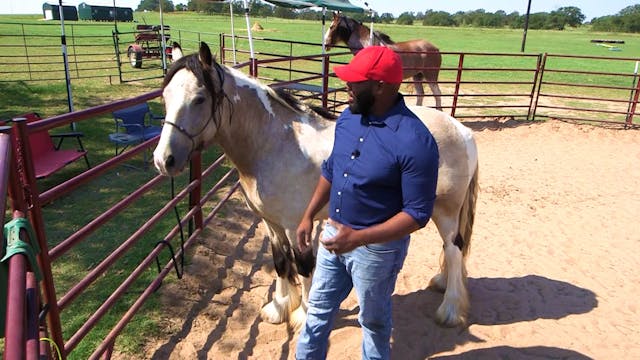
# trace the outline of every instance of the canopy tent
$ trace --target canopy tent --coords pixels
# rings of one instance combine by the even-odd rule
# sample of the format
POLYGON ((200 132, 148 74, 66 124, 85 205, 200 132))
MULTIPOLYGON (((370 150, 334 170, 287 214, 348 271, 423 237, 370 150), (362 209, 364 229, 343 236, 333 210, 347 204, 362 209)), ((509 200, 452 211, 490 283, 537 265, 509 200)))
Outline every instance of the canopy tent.
MULTIPOLYGON (((262 0, 274 5, 298 9, 313 7, 322 7, 323 11, 322 24, 322 34, 324 34, 325 18, 326 9, 342 11, 362 13, 366 10, 363 8, 352 4, 347 0, 262 0)), ((248 38, 250 50, 250 58, 251 60, 255 59, 249 14, 249 0, 243 0, 248 38)), ((235 38, 233 20, 233 6, 230 6, 231 25, 233 54, 234 58, 234 64, 236 63, 235 38)), ((227 1, 229 0, 207 0, 213 2, 220 2, 227 1)), ((322 49, 323 55, 325 51, 324 41, 323 40, 322 49)))
POLYGON ((305 1, 301 0, 263 0, 274 5, 299 9, 301 8, 314 7, 321 7, 332 10, 363 13, 364 9, 358 6, 352 4, 347 0, 309 0, 305 1))
MULTIPOLYGON (((301 8, 316 7, 322 7, 322 34, 324 35, 325 29, 326 9, 332 10, 352 12, 363 13, 366 9, 352 4, 347 0, 270 0, 262 0, 274 4, 274 5, 299 9, 301 8)), ((325 50, 324 37, 322 43, 322 53, 324 56, 325 50)))

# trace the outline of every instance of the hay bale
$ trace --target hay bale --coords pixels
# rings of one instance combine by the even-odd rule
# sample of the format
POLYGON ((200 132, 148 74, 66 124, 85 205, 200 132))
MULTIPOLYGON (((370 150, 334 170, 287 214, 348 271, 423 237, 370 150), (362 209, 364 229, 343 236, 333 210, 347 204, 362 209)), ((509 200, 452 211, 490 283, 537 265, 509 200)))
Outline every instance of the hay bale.
POLYGON ((259 22, 255 22, 253 26, 252 27, 252 31, 263 31, 264 29, 259 22))

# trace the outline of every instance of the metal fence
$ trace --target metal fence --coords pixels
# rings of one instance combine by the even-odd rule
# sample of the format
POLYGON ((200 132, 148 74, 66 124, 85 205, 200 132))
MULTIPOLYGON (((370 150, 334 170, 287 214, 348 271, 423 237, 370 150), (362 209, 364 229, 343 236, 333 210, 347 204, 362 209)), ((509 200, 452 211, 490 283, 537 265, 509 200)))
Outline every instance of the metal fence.
MULTIPOLYGON (((62 56, 62 46, 59 25, 49 24, 28 24, 0 23, 0 82, 33 81, 64 81, 66 77, 64 64, 62 56)), ((87 35, 83 28, 88 24, 71 24, 65 26, 66 44, 70 79, 107 78, 111 81, 118 76, 118 68, 113 49, 113 39, 109 34, 111 27, 107 25, 101 25, 92 24, 91 27, 104 27, 106 35, 87 35)))
MULTIPOLYGON (((114 204, 108 204, 109 208, 88 223, 81 225, 68 236, 52 246, 46 234, 43 206, 72 192, 87 183, 96 181, 107 172, 125 164, 130 159, 147 151, 157 143, 157 137, 134 147, 44 192, 39 192, 27 140, 30 133, 68 126, 72 122, 80 122, 158 97, 161 91, 156 91, 141 96, 29 123, 15 118, 11 128, 3 127, 2 132, 11 132, 11 143, 7 134, 0 134, 0 154, 3 158, 0 174, 0 187, 3 203, 7 188, 5 178, 11 173, 9 186, 11 197, 11 208, 18 213, 25 214, 33 228, 41 251, 38 255, 38 263, 43 275, 43 302, 47 307, 35 310, 35 315, 25 320, 25 314, 34 314, 25 310, 25 280, 12 281, 11 292, 24 295, 10 305, 12 317, 8 322, 5 346, 5 358, 24 358, 31 348, 35 349, 27 359, 36 358, 39 350, 41 358, 54 358, 49 346, 39 346, 42 336, 27 336, 27 329, 38 329, 38 325, 49 331, 51 340, 60 352, 60 358, 67 358, 79 344, 114 307, 125 302, 127 309, 96 348, 90 358, 110 358, 116 339, 144 303, 157 289, 165 277, 178 265, 176 261, 195 240, 225 202, 239 188, 234 169, 219 174, 225 158, 224 154, 210 163, 203 163, 203 157, 197 152, 192 159, 188 179, 185 187, 177 186, 175 194, 148 219, 140 219, 143 225, 130 234, 119 233, 113 240, 118 247, 104 255, 83 274, 81 279, 58 297, 55 290, 52 266, 62 257, 83 242, 88 242, 97 230, 108 225, 119 214, 153 191, 160 191, 157 186, 168 181, 167 177, 156 175, 114 204), (171 218, 175 207, 180 204, 187 209, 183 217, 179 217, 176 210, 177 224, 166 230, 161 241, 146 249, 147 253, 116 288, 110 296, 101 303, 80 327, 64 340, 61 313, 73 310, 80 296, 91 288, 102 277, 154 227, 167 217, 171 218), (154 268, 157 262, 159 274, 140 291, 131 289, 142 274, 154 268), (213 175, 216 170, 218 178, 212 178, 215 184, 203 192, 203 181, 213 175), (172 256, 162 267, 157 259, 160 254, 170 250, 172 256), (211 201, 215 204, 208 214, 204 214, 203 207, 211 201), (9 162, 21 171, 8 171, 9 162), (182 228, 190 230, 182 237, 182 228)), ((16 261, 21 261, 20 270, 12 273, 23 276, 27 268, 22 257, 15 257, 16 261)), ((32 282, 31 287, 37 289, 32 282)))
MULTIPOLYGON (((638 75, 638 58, 605 57, 546 54, 442 52, 443 61, 439 81, 442 92, 442 108, 458 118, 477 117, 511 117, 530 120, 546 118, 631 125, 637 124, 639 86, 638 75)), ((229 65, 238 65, 267 83, 292 90, 305 99, 318 100, 318 104, 336 110, 345 103, 344 85, 330 73, 333 65, 347 63, 351 56, 345 47, 329 54, 320 54, 321 44, 257 37, 253 38, 256 59, 250 59, 248 36, 206 33, 172 28, 167 42, 178 41, 187 53, 197 51, 200 42, 205 41, 213 48, 218 47, 220 61, 229 65), (243 67, 251 60, 251 66, 243 67)), ((84 24, 70 24, 68 28, 69 71, 72 79, 107 77, 110 81, 128 82, 162 77, 165 71, 160 56, 144 58, 141 68, 132 67, 128 51, 135 38, 135 31, 113 31, 110 24, 100 25, 112 35, 83 36, 81 28, 84 24)), ((49 81, 65 79, 63 63, 61 59, 59 39, 51 25, 0 24, 0 81, 49 81)), ((408 80, 402 90, 409 98, 417 96, 408 80)), ((436 104, 426 88, 425 104, 430 107, 436 104)))
MULTIPOLYGON (((443 110, 458 118, 497 117, 509 117, 527 120, 542 119, 557 119, 614 124, 626 127, 640 125, 638 104, 640 89, 638 78, 638 66, 640 58, 624 58, 546 54, 442 52, 443 61, 438 82, 442 92, 442 104, 443 110)), ((348 52, 317 54, 320 44, 284 41, 278 39, 254 38, 256 50, 254 59, 249 65, 250 57, 248 49, 238 46, 230 47, 231 37, 222 33, 220 43, 221 60, 228 64, 238 64, 249 73, 274 86, 288 88, 299 93, 305 99, 314 100, 330 110, 336 110, 346 103, 347 94, 343 84, 330 70, 334 65, 347 63, 352 55, 348 52)), ((405 81, 402 91, 408 99, 416 97, 411 81, 405 81)), ((427 87, 425 101, 426 106, 434 106, 435 102, 427 87)))

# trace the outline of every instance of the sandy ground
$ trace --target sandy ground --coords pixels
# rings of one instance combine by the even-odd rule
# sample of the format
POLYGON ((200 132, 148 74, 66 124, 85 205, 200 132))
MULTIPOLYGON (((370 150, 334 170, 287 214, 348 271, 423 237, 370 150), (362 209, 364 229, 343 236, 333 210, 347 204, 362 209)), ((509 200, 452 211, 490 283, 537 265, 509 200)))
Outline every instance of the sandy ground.
MULTIPOLYGON (((471 309, 468 327, 452 329, 437 327, 433 315, 443 296, 427 288, 428 281, 438 270, 441 241, 432 224, 413 235, 410 251, 393 295, 394 327, 392 339, 393 359, 640 359, 640 286, 638 280, 640 233, 640 132, 636 130, 617 130, 558 122, 532 123, 493 121, 464 122, 475 130, 480 154, 480 191, 473 241, 468 262, 471 309)), ((268 301, 274 282, 270 251, 263 226, 237 198, 209 227, 207 236, 196 248, 184 280, 163 286, 161 292, 167 308, 163 338, 151 342, 137 358, 162 359, 292 359, 295 352, 296 335, 284 325, 271 325, 260 320, 259 308, 268 301)), ((329 359, 359 359, 361 335, 357 322, 357 303, 353 294, 344 302, 331 338, 329 359)))

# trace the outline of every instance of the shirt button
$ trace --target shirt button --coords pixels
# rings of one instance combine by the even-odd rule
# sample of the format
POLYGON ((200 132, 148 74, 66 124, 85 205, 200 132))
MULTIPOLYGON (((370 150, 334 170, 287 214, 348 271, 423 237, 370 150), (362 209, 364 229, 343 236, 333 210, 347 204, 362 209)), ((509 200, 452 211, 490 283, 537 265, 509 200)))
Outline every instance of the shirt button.
POLYGON ((338 207, 336 210, 336 213, 339 213, 340 211, 340 210, 338 207))
POLYGON ((341 196, 341 191, 338 191, 337 194, 339 196, 341 196))
POLYGON ((363 137, 359 138, 359 142, 363 142, 365 140, 362 138, 363 137))
POLYGON ((351 158, 352 161, 353 159, 354 161, 355 157, 353 154, 350 158, 351 158))
POLYGON ((349 174, 345 173, 342 175, 346 178, 348 175, 349 174))

